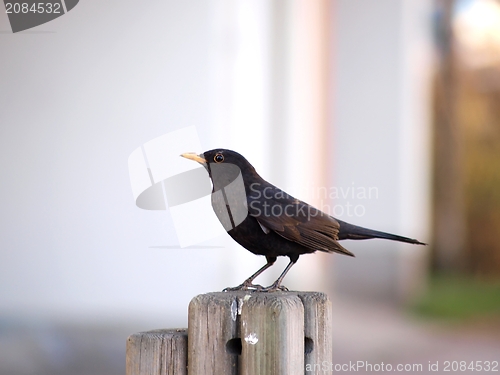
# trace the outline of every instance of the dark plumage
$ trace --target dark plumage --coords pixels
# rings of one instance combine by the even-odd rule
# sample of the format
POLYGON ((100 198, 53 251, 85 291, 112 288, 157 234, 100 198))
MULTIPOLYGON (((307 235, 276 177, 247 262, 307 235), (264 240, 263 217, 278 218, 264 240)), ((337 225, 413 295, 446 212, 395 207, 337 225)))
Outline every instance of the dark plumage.
POLYGON ((339 244, 339 240, 350 239, 359 240, 364 239, 379 238, 415 244, 424 244, 417 240, 364 228, 343 222, 293 197, 261 178, 253 167, 242 155, 228 149, 214 149, 199 155, 192 153, 181 154, 182 156, 200 163, 206 168, 212 181, 212 206, 219 219, 233 239, 252 253, 266 256, 267 263, 239 286, 224 290, 254 289, 263 291, 284 290, 281 283, 286 274, 301 255, 317 251, 334 252, 350 256, 355 256, 339 244), (252 284, 253 280, 276 261, 278 256, 289 256, 290 262, 278 279, 270 286, 266 288, 252 284))

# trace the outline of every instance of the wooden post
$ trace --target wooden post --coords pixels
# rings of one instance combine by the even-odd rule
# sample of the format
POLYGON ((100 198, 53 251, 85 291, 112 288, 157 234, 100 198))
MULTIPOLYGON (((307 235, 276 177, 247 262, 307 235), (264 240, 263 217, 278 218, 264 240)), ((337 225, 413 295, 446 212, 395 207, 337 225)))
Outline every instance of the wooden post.
POLYGON ((319 374, 324 361, 331 363, 332 359, 331 304, 325 294, 314 292, 281 292, 269 293, 247 292, 223 292, 200 295, 192 300, 189 307, 188 339, 188 361, 189 375, 257 375, 261 374, 286 375, 305 374, 306 364, 310 370, 306 374, 319 374))
POLYGON ((216 292, 200 295, 192 299, 189 305, 188 320, 188 364, 189 374, 198 374, 208 375, 212 374, 223 375, 238 375, 238 353, 241 349, 241 342, 239 338, 238 313, 239 299, 244 298, 247 293, 241 292, 216 292))
POLYGON ((130 336, 127 343, 127 375, 264 375, 270 374, 277 375, 322 374, 322 364, 332 362, 331 304, 326 294, 315 292, 282 292, 264 293, 244 292, 219 292, 200 295, 192 299, 189 306, 188 321, 188 331, 182 330, 160 330, 141 333, 130 336))
POLYGON ((298 296, 302 301, 304 308, 305 361, 306 369, 312 369, 306 374, 318 374, 323 372, 319 371, 323 362, 325 361, 331 364, 333 357, 333 336, 331 328, 332 324, 332 310, 331 303, 326 294, 317 292, 298 292, 298 296))
POLYGON ((240 320, 242 345, 241 366, 241 375, 258 375, 271 374, 282 375, 304 375, 304 308, 300 299, 296 294, 282 293, 254 293, 247 301, 243 303, 240 320))
POLYGON ((127 339, 126 358, 126 375, 187 375, 187 329, 166 329, 138 333, 132 335, 127 339))

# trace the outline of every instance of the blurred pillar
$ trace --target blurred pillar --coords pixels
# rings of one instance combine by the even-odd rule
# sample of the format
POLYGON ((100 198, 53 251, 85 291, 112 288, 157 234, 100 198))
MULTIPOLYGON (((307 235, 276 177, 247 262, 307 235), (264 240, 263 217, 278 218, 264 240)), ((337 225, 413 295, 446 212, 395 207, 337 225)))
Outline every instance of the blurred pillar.
MULTIPOLYGON (((211 117, 210 132, 202 139, 205 149, 222 148, 232 149, 242 154, 252 163, 262 176, 269 176, 274 161, 270 157, 270 105, 271 49, 270 44, 272 32, 271 15, 272 3, 266 0, 216 0, 212 2, 210 50, 211 62, 211 80, 212 94, 210 99, 211 117)), ((228 250, 221 260, 226 271, 221 277, 227 279, 228 273, 234 285, 238 284, 265 263, 264 257, 257 257, 241 247, 227 235, 219 239, 228 250)), ((256 282, 268 285, 273 282, 272 274, 266 272, 256 282)))
MULTIPOLYGON (((340 219, 359 225, 427 241, 429 228, 430 124, 431 38, 432 0, 335 0, 335 81, 332 87, 334 93, 333 130, 334 169, 331 184, 338 189, 339 195, 335 201, 334 214, 340 219)), ((346 241, 343 245, 355 253, 357 258, 334 257, 335 287, 341 294, 367 299, 403 302, 412 298, 424 286, 427 267, 427 249, 423 247, 380 240, 346 241)))
MULTIPOLYGON (((328 121, 330 100, 329 93, 331 18, 331 0, 274 0, 273 4, 271 60, 272 61, 271 114, 272 122, 270 127, 272 172, 270 180, 294 196, 320 208, 325 206, 325 198, 317 193, 328 186, 329 161, 328 121)), ((287 277, 286 285, 291 288, 326 291, 327 287, 325 280, 331 254, 318 253, 302 256, 292 272, 287 277)))

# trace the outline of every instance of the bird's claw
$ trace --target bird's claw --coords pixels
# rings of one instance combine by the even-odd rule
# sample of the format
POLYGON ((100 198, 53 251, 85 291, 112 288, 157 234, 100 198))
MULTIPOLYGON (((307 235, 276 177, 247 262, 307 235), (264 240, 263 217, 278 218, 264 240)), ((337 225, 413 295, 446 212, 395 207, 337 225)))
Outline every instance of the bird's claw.
POLYGON ((240 285, 235 287, 230 287, 223 289, 223 292, 236 291, 259 291, 262 289, 266 289, 261 286, 262 285, 254 284, 250 283, 252 282, 245 282, 240 285))
POLYGON ((223 289, 223 292, 237 291, 266 292, 274 292, 278 291, 287 292, 290 290, 284 286, 273 284, 272 285, 268 287, 264 287, 260 285, 256 284, 252 284, 251 282, 245 282, 240 285, 235 287, 230 287, 223 289))
POLYGON ((287 292, 290 290, 284 286, 274 285, 274 284, 268 287, 259 289, 258 291, 263 292, 274 292, 278 291, 287 292))

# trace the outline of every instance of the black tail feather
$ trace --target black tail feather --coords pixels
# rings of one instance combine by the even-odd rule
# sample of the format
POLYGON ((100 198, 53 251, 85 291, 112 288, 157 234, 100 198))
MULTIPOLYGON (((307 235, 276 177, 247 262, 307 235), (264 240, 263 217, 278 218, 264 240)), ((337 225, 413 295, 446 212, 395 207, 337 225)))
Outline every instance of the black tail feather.
POLYGON ((340 225, 338 237, 339 240, 349 239, 356 240, 360 240, 377 238, 390 240, 414 244, 427 245, 415 239, 414 239, 369 229, 353 225, 336 219, 340 225))

